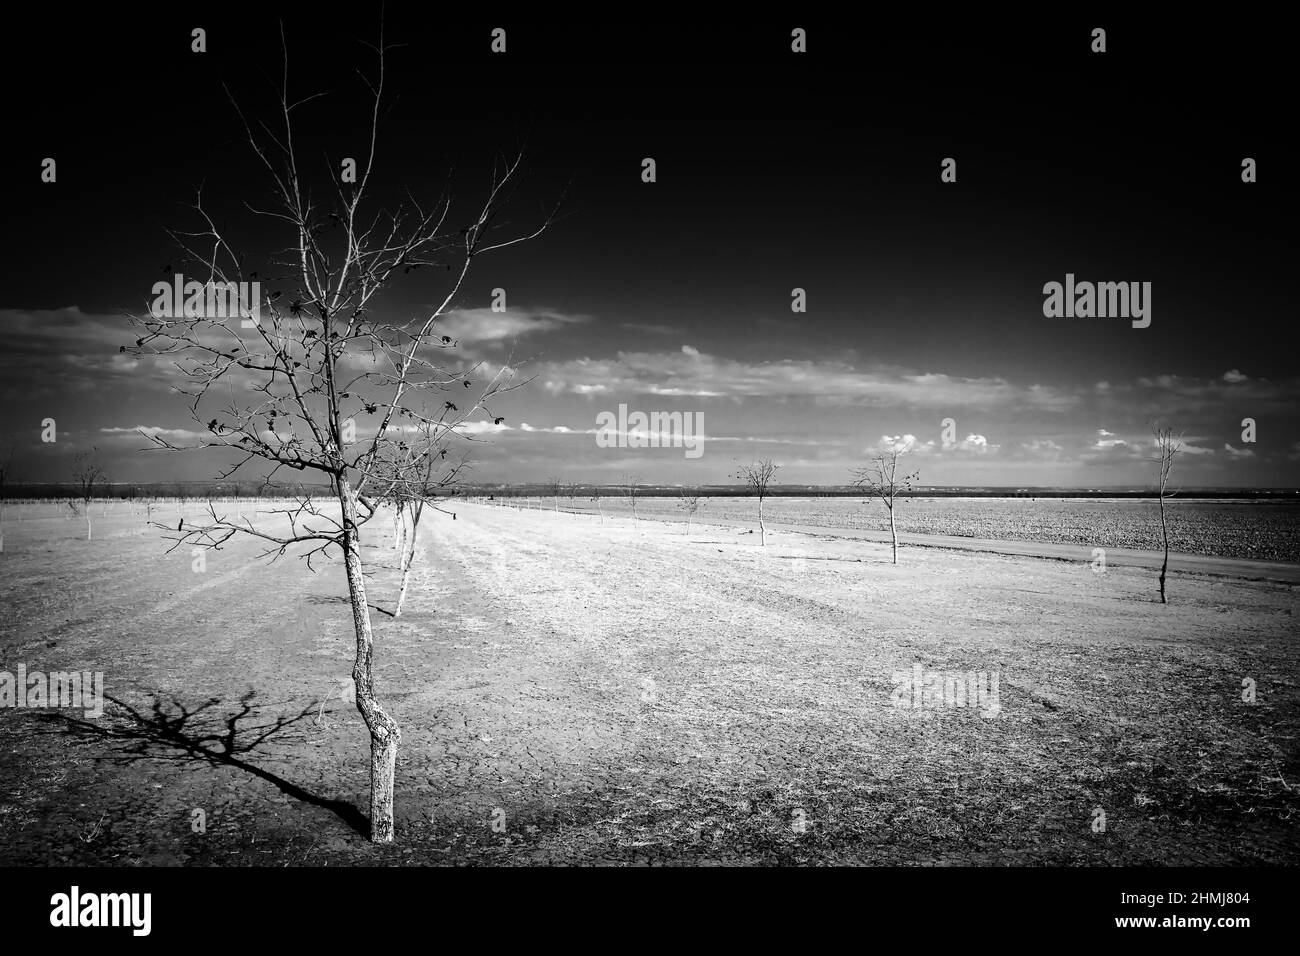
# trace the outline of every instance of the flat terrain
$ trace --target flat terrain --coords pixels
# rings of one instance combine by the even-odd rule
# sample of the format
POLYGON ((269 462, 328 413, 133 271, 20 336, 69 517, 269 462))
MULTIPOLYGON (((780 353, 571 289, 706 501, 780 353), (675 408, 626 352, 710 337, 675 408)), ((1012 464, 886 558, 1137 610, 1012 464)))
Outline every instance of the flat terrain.
MULTIPOLYGON (((1089 554, 1092 548, 1150 550, 1162 547, 1158 503, 1153 499, 1103 498, 968 498, 919 496, 899 498, 896 513, 898 530, 903 533, 1074 545, 1089 554)), ((1252 560, 1300 563, 1300 501, 1172 498, 1165 501, 1171 550, 1186 554, 1252 560)), ((878 500, 858 495, 846 497, 775 497, 767 499, 766 514, 770 522, 837 531, 888 531, 886 511, 878 500)), ((755 500, 743 497, 703 497, 697 519, 754 522, 755 500)), ((628 498, 608 495, 598 505, 591 498, 560 496, 561 510, 631 515, 628 498)), ((680 498, 641 496, 636 504, 639 515, 685 520, 680 498)), ((551 498, 526 499, 534 507, 550 507, 551 498)))
MULTIPOLYGON (((404 729, 398 768, 398 843, 375 849, 358 830, 367 801, 368 736, 344 694, 353 643, 340 561, 326 562, 314 576, 293 556, 269 565, 247 539, 211 554, 198 572, 189 553, 164 554, 158 532, 121 508, 95 520, 95 540, 47 507, 19 521, 10 509, 0 566, 0 670, 102 670, 114 704, 99 722, 68 711, 0 710, 0 863, 292 864, 420 863, 1231 864, 1300 862, 1296 591, 1291 583, 1176 572, 1161 606, 1151 570, 1121 564, 1096 574, 1086 562, 905 545, 894 567, 882 542, 777 531, 763 549, 748 528, 673 524, 463 504, 425 519, 408 608, 398 620, 376 609, 378 693, 404 729), (896 706, 894 677, 918 664, 926 671, 997 673, 999 709, 896 706), (1256 701, 1243 702, 1243 679, 1254 681, 1256 701)), ((373 605, 389 609, 396 587, 390 521, 376 520, 365 533, 373 605)))

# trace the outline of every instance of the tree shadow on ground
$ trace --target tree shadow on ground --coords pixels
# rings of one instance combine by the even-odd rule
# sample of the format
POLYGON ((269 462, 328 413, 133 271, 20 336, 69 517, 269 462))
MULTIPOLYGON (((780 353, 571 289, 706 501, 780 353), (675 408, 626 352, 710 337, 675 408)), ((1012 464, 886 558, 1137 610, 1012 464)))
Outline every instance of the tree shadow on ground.
MULTIPOLYGON (((308 602, 315 605, 346 605, 350 604, 350 598, 346 595, 313 595, 307 598, 308 602)), ((390 617, 394 616, 392 612, 374 604, 367 605, 371 610, 388 615, 390 617)))
POLYGON ((286 732, 320 709, 321 701, 313 702, 295 716, 278 716, 268 722, 257 723, 257 709, 251 703, 256 691, 250 690, 240 698, 240 709, 223 716, 215 710, 222 702, 215 697, 192 709, 173 697, 168 704, 156 695, 152 698, 149 714, 107 694, 104 698, 114 707, 106 709, 105 719, 91 721, 60 713, 48 715, 48 719, 62 724, 68 732, 110 741, 122 761, 157 760, 205 763, 213 767, 231 767, 268 782, 292 798, 332 812, 356 832, 366 836, 370 830, 368 818, 351 802, 323 798, 249 761, 263 744, 286 736, 286 732), (251 719, 254 723, 240 726, 240 722, 251 719))

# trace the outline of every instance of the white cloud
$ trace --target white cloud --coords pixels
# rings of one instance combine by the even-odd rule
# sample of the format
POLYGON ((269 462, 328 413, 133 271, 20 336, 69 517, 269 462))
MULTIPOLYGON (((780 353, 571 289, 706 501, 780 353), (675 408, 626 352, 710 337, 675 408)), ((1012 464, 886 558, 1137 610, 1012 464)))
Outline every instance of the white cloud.
POLYGON ((544 308, 509 309, 503 312, 496 312, 489 308, 453 310, 442 317, 435 325, 435 332, 449 336, 460 344, 498 343, 526 335, 551 331, 589 321, 589 316, 563 313, 556 310, 544 308))
POLYGON ((867 448, 866 452, 870 454, 888 453, 897 450, 910 454, 926 455, 931 453, 936 449, 934 440, 923 442, 911 433, 893 436, 883 435, 874 445, 867 448))
POLYGON ((549 426, 533 426, 526 423, 521 423, 519 427, 520 431, 529 433, 548 434, 563 434, 586 435, 593 435, 597 434, 597 429, 593 428, 587 429, 574 429, 563 425, 549 426))
POLYGON ((1118 449, 1134 450, 1137 446, 1121 438, 1117 437, 1115 433, 1100 427, 1096 432, 1098 439, 1090 445, 1091 449, 1097 451, 1106 451, 1118 449))
POLYGON ((115 437, 134 437, 146 441, 146 436, 155 436, 174 444, 181 442, 200 442, 210 437, 205 433, 186 429, 174 428, 166 428, 158 426, 135 426, 131 427, 106 427, 98 429, 101 433, 115 437))
POLYGON ((503 424, 495 424, 491 421, 485 420, 477 420, 462 423, 456 428, 457 432, 468 435, 495 434, 513 430, 511 426, 503 424))
POLYGON ((971 378, 879 365, 863 368, 838 360, 786 360, 754 363, 718 357, 686 345, 676 352, 620 352, 609 358, 580 358, 542 363, 533 369, 550 394, 583 394, 594 383, 600 383, 608 394, 777 399, 807 399, 824 406, 868 405, 932 409, 971 408, 994 410, 1064 412, 1078 404, 1081 396, 1072 390, 1040 385, 1020 386, 998 377, 971 378))
POLYGON ((965 451, 981 454, 997 450, 999 446, 989 444, 985 436, 972 433, 959 442, 945 442, 942 447, 944 451, 965 451))

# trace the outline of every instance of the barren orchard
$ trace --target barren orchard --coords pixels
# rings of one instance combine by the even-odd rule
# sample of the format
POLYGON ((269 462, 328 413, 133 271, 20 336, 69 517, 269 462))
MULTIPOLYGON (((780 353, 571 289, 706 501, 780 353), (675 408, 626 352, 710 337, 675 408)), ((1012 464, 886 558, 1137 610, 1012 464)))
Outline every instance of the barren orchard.
POLYGON ((312 574, 293 554, 269 564, 247 535, 205 555, 201 568, 187 548, 168 554, 139 507, 94 504, 95 536, 48 504, 8 508, 0 567, 0 656, 35 670, 102 670, 109 701, 99 721, 70 710, 10 708, 0 711, 0 862, 11 864, 922 863, 1219 864, 1300 862, 1296 598, 1294 583, 1175 571, 1163 606, 1150 569, 1017 555, 904 544, 895 567, 888 542, 770 529, 766 549, 745 526, 642 519, 459 502, 424 519, 403 615, 389 617, 399 584, 391 521, 375 520, 362 533, 376 630, 376 692, 403 729, 396 776, 396 842, 377 846, 366 839, 369 736, 347 694, 355 644, 344 576, 336 558, 312 574), (975 675, 970 697, 920 698, 908 682, 914 674, 975 675))

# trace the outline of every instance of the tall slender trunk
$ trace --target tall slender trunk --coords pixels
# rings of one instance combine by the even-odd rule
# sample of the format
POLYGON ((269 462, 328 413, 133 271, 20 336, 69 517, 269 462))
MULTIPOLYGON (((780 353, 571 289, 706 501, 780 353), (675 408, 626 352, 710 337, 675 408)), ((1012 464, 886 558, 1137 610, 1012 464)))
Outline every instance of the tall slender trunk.
POLYGON ((759 497, 758 513, 760 528, 760 540, 761 546, 765 547, 765 529, 763 511, 763 498, 759 497))
POLYGON ((401 575, 399 592, 393 617, 400 617, 408 585, 418 540, 418 526, 422 510, 422 504, 412 506, 411 513, 411 526, 403 552, 401 564, 401 575))
POLYGON ((890 525, 892 544, 892 563, 896 565, 897 561, 898 540, 896 530, 894 510, 891 506, 889 509, 890 525))
POLYGON ((1162 603, 1167 603, 1165 587, 1167 566, 1168 562, 1168 541, 1166 521, 1163 505, 1163 488, 1160 494, 1159 502, 1162 530, 1162 534, 1164 546, 1164 555, 1159 578, 1159 586, 1161 599, 1162 603))
POLYGON ((88 500, 85 505, 85 513, 87 528, 87 541, 92 541, 92 532, 90 508, 90 503, 88 500))
POLYGON ((688 513, 688 536, 691 532, 693 521, 693 513, 688 513))
POLYGON ((344 558, 356 638, 356 655, 353 672, 357 707, 371 735, 371 841, 375 843, 392 842, 394 837, 394 785, 395 763, 401 733, 395 720, 384 711, 375 698, 373 670, 373 638, 362 565, 356 505, 349 482, 341 477, 338 484, 344 531, 344 558))
MULTIPOLYGON (((400 617, 406 593, 407 592, 413 556, 409 557, 404 554, 403 558, 399 591, 394 612, 394 618, 400 617)), ((414 543, 412 543, 411 550, 414 551, 414 543)))

